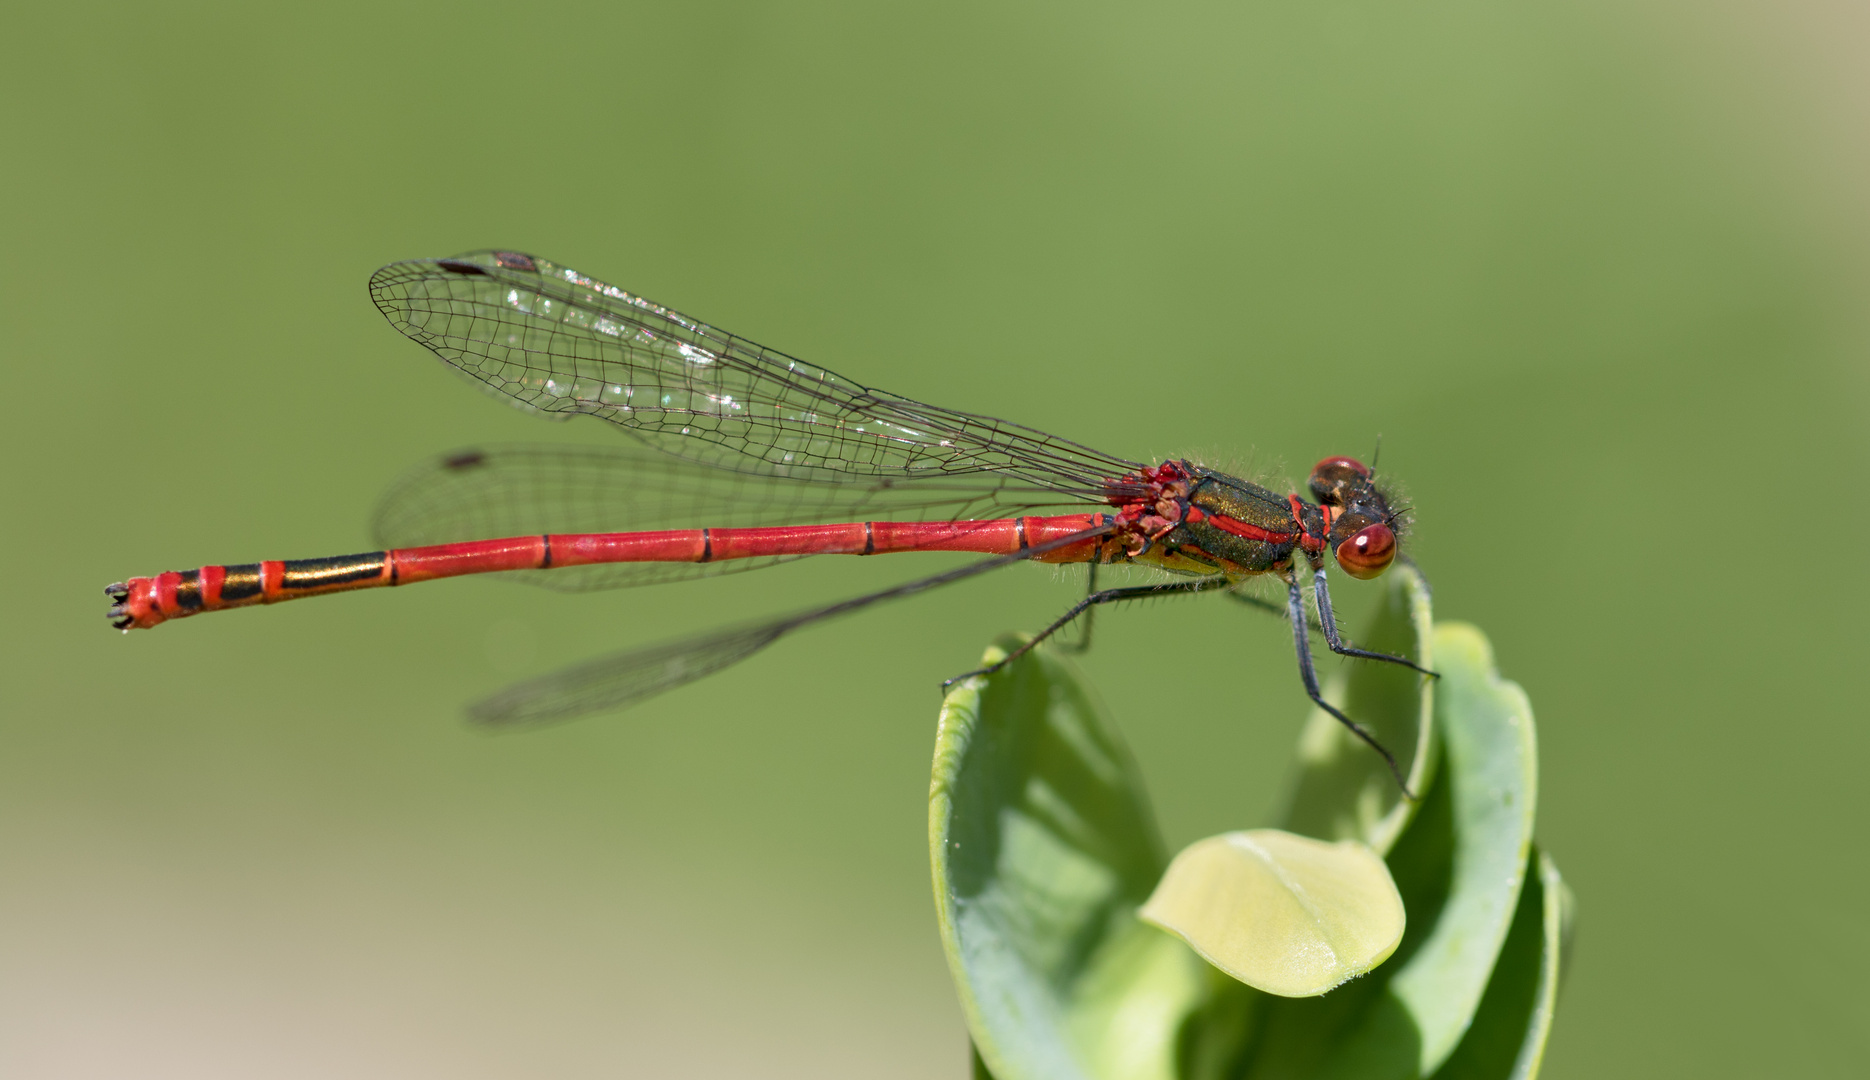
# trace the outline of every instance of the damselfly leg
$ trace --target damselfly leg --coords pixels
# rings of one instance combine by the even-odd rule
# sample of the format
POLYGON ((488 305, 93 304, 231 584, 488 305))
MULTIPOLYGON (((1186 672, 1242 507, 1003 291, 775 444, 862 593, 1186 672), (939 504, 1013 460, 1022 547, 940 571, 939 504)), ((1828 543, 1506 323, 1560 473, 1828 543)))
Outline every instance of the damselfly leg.
POLYGON ((1195 580, 1118 588, 1092 593, 1074 605, 1031 639, 996 663, 958 675, 944 681, 942 687, 944 692, 956 683, 971 677, 995 674, 1071 623, 1080 616, 1104 604, 1157 597, 1188 594, 1231 587, 1232 583, 1222 577, 1215 576, 1195 580))
POLYGON ((1314 588, 1321 629, 1331 651, 1340 655, 1381 661, 1401 665, 1422 674, 1438 678, 1437 673, 1421 667, 1412 661, 1404 657, 1357 648, 1344 641, 1339 633, 1329 595, 1325 569, 1322 565, 1314 570, 1314 588))
MULTIPOLYGON (((1263 598, 1247 594, 1236 589, 1228 594, 1234 600, 1262 612, 1284 618, 1288 616, 1287 608, 1283 605, 1273 603, 1263 598)), ((1319 628, 1317 622, 1312 622, 1313 628, 1319 628)))
MULTIPOLYGON (((1333 717, 1383 757, 1404 795, 1411 800, 1415 798, 1393 754, 1376 739, 1374 735, 1323 698, 1308 640, 1306 608, 1301 580, 1297 572, 1290 572, 1288 579, 1288 615, 1292 625, 1301 678, 1308 696, 1315 705, 1333 717)), ((1387 659, 1400 659, 1377 654, 1372 655, 1387 659)), ((1320 610, 1329 610, 1327 600, 1320 610)), ((1329 618, 1322 620, 1328 626, 1329 618)))

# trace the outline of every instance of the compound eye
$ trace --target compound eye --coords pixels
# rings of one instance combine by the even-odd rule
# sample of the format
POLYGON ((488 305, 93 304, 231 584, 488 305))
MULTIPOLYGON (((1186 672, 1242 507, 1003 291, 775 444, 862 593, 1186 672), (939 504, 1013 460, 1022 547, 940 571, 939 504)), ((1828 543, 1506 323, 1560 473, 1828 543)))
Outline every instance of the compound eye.
POLYGON ((1381 522, 1364 527, 1337 546, 1335 554, 1340 567, 1354 578, 1367 580, 1380 576, 1393 561, 1396 551, 1396 538, 1391 529, 1381 522))
POLYGON ((1315 465, 1308 484, 1314 496, 1322 505, 1345 506, 1357 491, 1368 487, 1371 471, 1358 460, 1342 456, 1326 458, 1315 465))
POLYGON ((1328 479, 1347 478, 1342 474, 1347 471, 1367 480, 1372 476, 1371 470, 1356 459, 1344 456, 1333 456, 1322 460, 1315 465, 1311 475, 1315 478, 1328 479))

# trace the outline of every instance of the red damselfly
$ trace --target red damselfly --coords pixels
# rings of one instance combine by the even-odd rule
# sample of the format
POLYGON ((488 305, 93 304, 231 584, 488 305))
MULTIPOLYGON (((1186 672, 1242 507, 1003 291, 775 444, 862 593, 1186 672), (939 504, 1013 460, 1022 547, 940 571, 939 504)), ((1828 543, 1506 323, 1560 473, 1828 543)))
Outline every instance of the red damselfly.
POLYGON ((631 704, 740 661, 793 629, 1020 561, 1142 565, 1170 572, 1173 581, 1092 591, 1033 638, 1034 645, 1104 603, 1216 590, 1290 619, 1305 693, 1384 757, 1402 785, 1396 760, 1370 733, 1322 697, 1310 647, 1303 584, 1309 570, 1319 628, 1332 652, 1424 670, 1406 658, 1352 647, 1338 631, 1326 579, 1326 552, 1353 578, 1378 577, 1398 555, 1402 522, 1367 466, 1347 457, 1325 458, 1310 473, 1308 502, 1178 458, 1148 465, 991 417, 930 406, 870 388, 710 326, 544 259, 513 252, 485 251, 384 266, 369 281, 371 298, 397 329, 512 404, 555 418, 587 413, 615 424, 630 438, 615 449, 500 447, 456 453, 404 479, 386 497, 375 524, 384 550, 349 556, 201 567, 108 586, 111 624, 127 631, 190 615, 314 595, 478 573, 516 572, 544 586, 581 590, 670 581, 763 566, 808 555, 952 550, 996 557, 823 608, 593 661, 514 686, 471 707, 475 719, 502 724, 556 719, 631 704), (1283 606, 1239 593, 1238 585, 1263 574, 1285 582, 1283 606))

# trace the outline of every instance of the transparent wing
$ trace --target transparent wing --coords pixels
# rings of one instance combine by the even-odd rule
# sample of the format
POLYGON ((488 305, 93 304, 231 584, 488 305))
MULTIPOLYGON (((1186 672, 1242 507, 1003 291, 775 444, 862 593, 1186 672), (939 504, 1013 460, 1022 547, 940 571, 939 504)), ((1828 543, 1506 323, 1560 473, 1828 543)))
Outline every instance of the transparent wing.
POLYGON ((1094 500, 1103 498, 1103 482, 1139 466, 1017 424, 921 404, 869 388, 700 322, 547 260, 512 252, 481 251, 446 259, 399 262, 376 271, 369 284, 373 300, 397 329, 498 394, 548 415, 590 414, 630 429, 652 447, 699 464, 781 478, 834 481, 864 478, 996 480, 1094 500))
POLYGON ((786 632, 796 621, 788 619, 711 634, 706 637, 667 643, 641 650, 604 657, 511 686, 470 706, 468 713, 472 721, 493 726, 516 726, 548 723, 602 710, 622 708, 703 677, 752 655, 786 632))
MULTIPOLYGON (((830 484, 726 471, 680 459, 632 439, 607 447, 517 444, 456 450, 411 470, 391 486, 379 503, 372 525, 377 544, 388 549, 546 533, 591 533, 694 528, 724 528, 866 520, 940 520, 1005 517, 1055 510, 1075 503, 1050 492, 1001 484, 990 486, 931 478, 910 482, 888 477, 857 478, 830 484)), ((626 563, 514 572, 509 577, 557 590, 572 592, 674 581, 756 569, 802 555, 702 563, 626 563)))

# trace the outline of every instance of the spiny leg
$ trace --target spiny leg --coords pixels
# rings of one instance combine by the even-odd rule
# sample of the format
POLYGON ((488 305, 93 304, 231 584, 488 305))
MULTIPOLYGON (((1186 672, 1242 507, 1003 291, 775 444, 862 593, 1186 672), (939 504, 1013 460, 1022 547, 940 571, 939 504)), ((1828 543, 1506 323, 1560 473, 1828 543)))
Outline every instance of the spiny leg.
POLYGON ((1314 589, 1322 632, 1330 650, 1340 655, 1376 660, 1398 664, 1423 674, 1438 678, 1437 673, 1421 667, 1409 659, 1399 656, 1362 649, 1347 644, 1340 636, 1329 596, 1325 568, 1321 565, 1314 570, 1314 589))
MULTIPOLYGON (((1279 616, 1282 620, 1288 617, 1287 607, 1282 604, 1277 604, 1260 597, 1244 594, 1237 589, 1228 593, 1230 598, 1264 613, 1279 616)), ((1315 629, 1322 629, 1319 623, 1308 616, 1309 625, 1315 629)))
POLYGON ((1161 596, 1185 594, 1227 587, 1231 584, 1225 577, 1217 576, 1190 581, 1118 588, 1090 594, 1024 644, 996 663, 955 676, 942 682, 944 692, 958 682, 968 678, 996 673, 1069 624, 1081 614, 1101 604, 1161 596))
MULTIPOLYGON (((1243 594, 1237 589, 1228 593, 1229 597, 1257 611, 1276 616, 1285 622, 1288 618, 1289 614, 1286 604, 1275 603, 1260 597, 1243 594)), ((1307 619, 1308 624, 1312 629, 1322 631, 1322 626, 1316 619, 1308 614, 1307 619)))
POLYGON ((1415 799, 1395 758, 1372 734, 1341 711, 1324 700, 1317 679, 1308 640, 1304 596, 1298 573, 1292 572, 1288 584, 1288 611, 1293 630, 1301 677, 1308 695, 1314 704, 1332 716, 1381 755, 1406 798, 1415 799))

